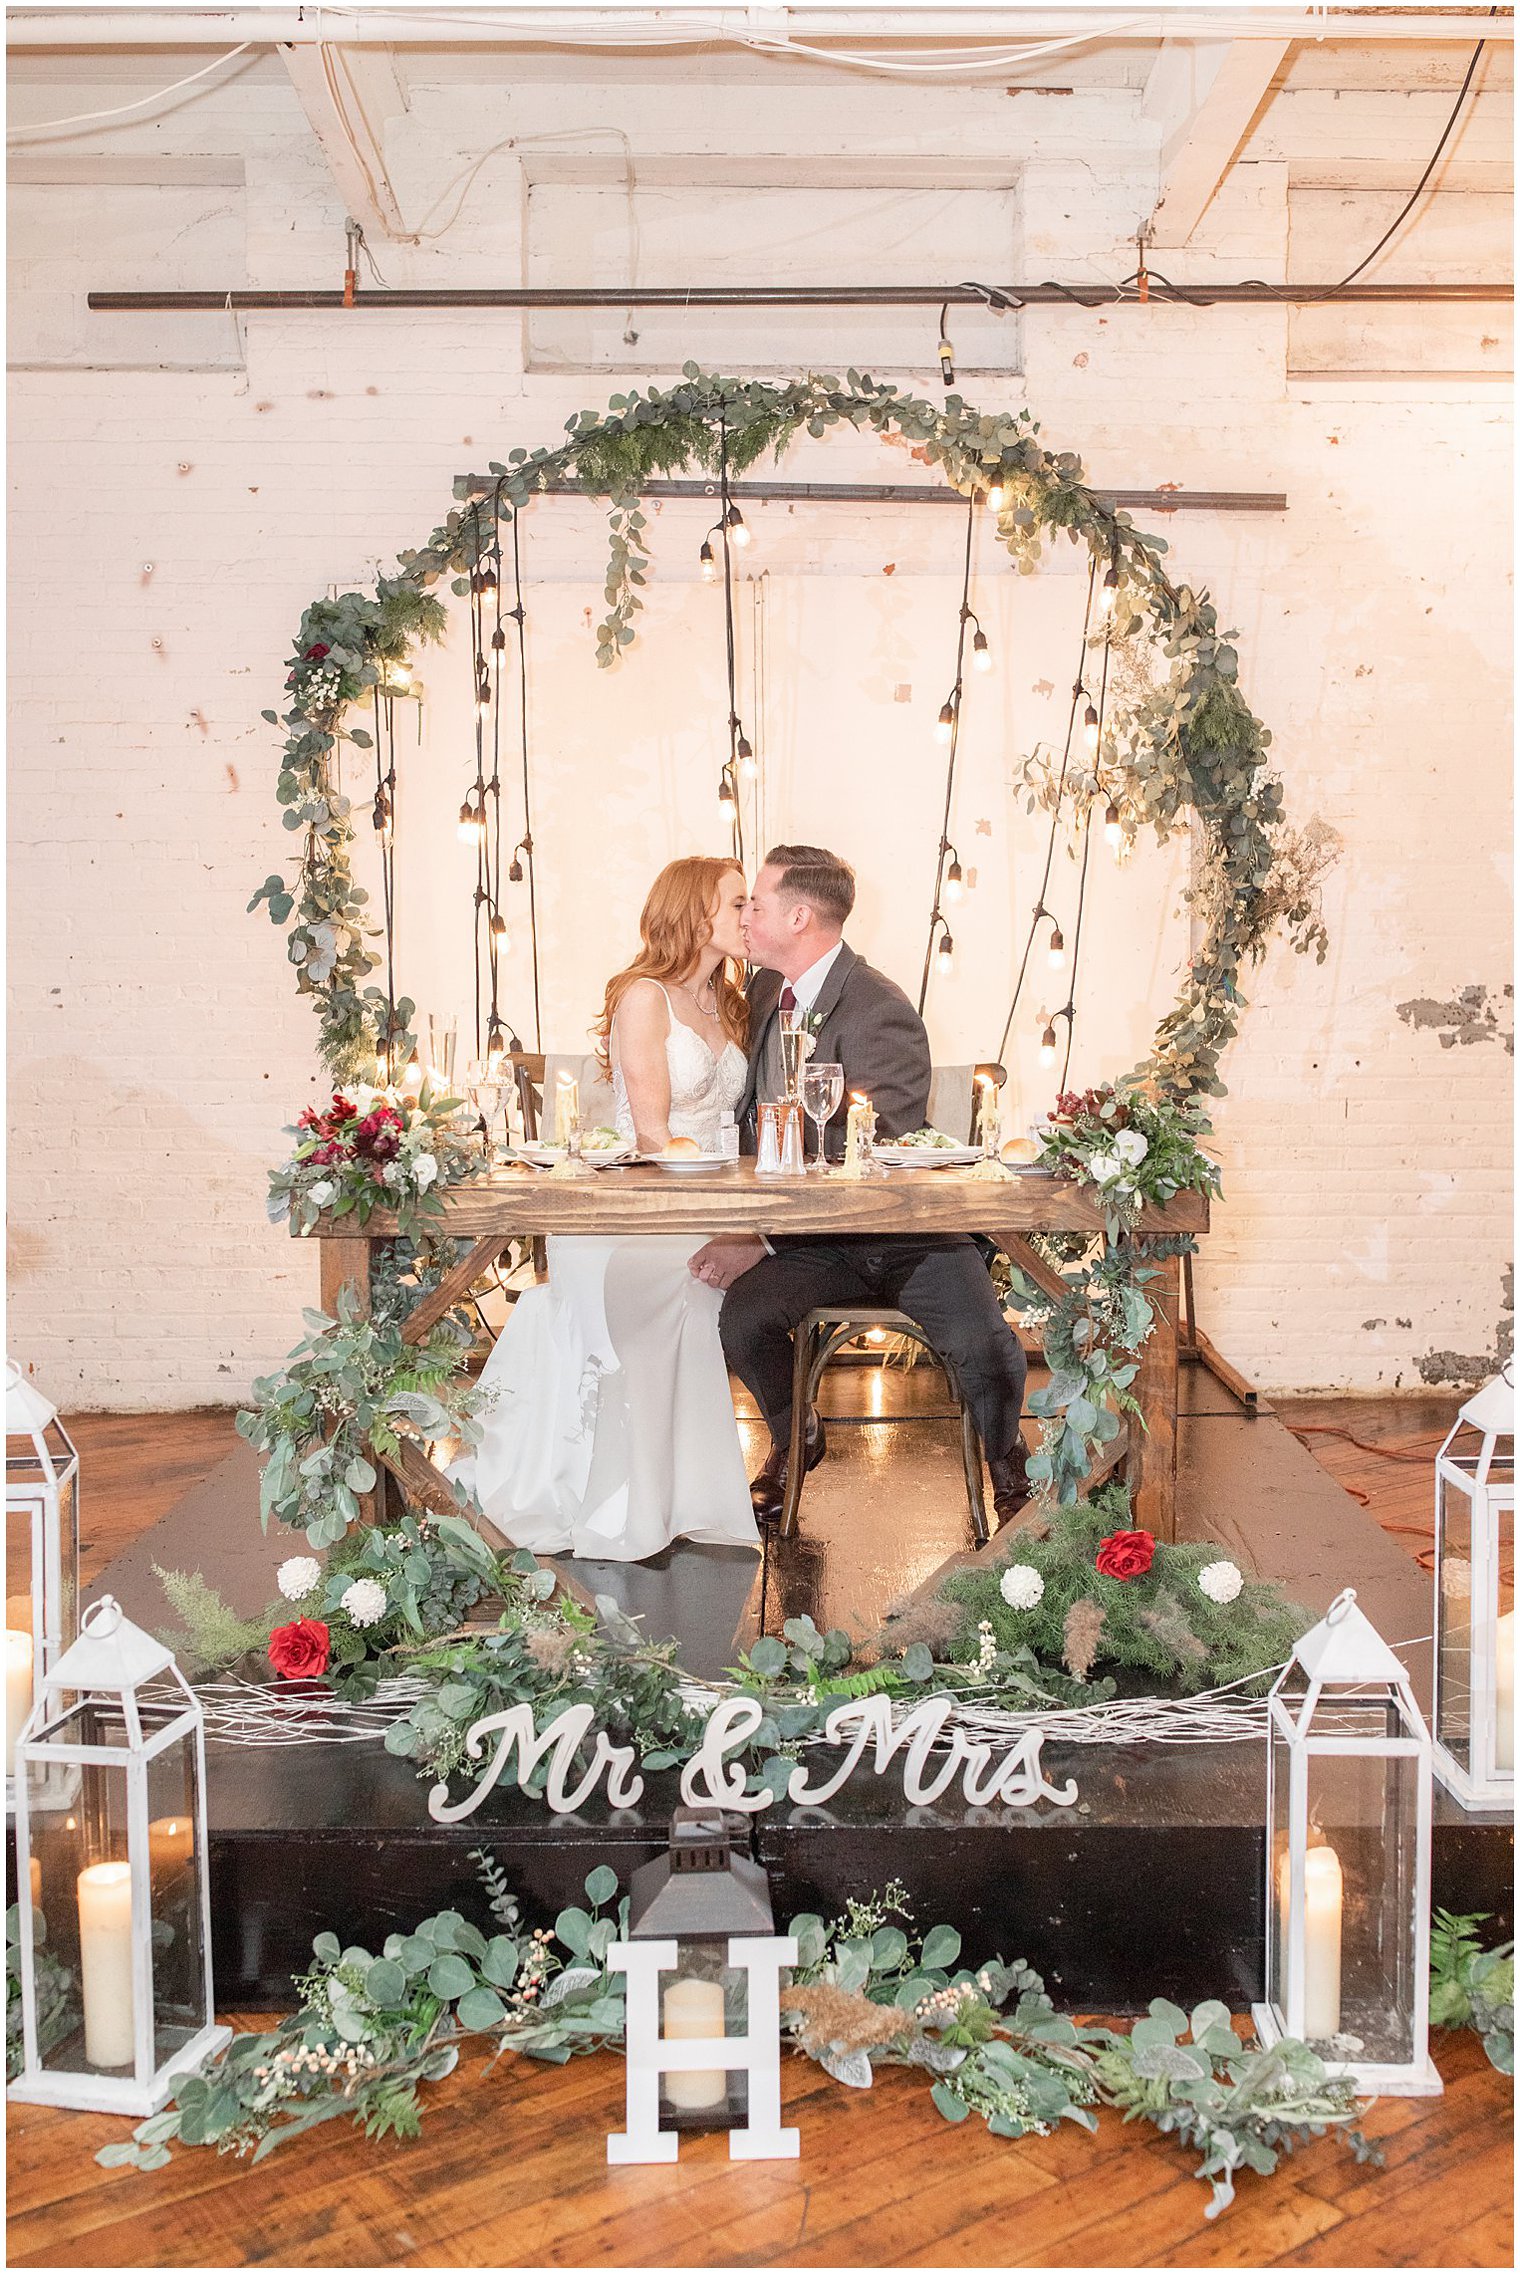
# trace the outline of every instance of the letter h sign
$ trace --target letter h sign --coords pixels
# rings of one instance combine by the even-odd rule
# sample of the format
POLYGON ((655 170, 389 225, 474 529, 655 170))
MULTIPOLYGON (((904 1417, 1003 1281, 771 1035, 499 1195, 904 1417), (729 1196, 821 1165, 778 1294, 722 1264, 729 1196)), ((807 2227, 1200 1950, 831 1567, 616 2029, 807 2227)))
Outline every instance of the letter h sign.
POLYGON ((745 1978, 745 2034, 726 2035, 723 2023, 724 1993, 719 1980, 703 1980, 685 1970, 692 1950, 670 1939, 634 1939, 608 1948, 606 1967, 626 1975, 626 2132, 608 2136, 607 2157, 612 2164, 658 2163, 678 2160, 678 2132, 660 2129, 661 2077, 668 2074, 690 2078, 687 2088, 666 2098, 688 2110, 688 2120, 728 2129, 731 2160, 785 2159, 799 2156, 799 2132, 780 2125, 779 1969, 799 1962, 795 1937, 751 1934, 727 1937, 727 1972, 745 1978), (687 2031, 716 2023, 711 2035, 662 2034, 660 1975, 677 1974, 664 2007, 667 2025, 679 2017, 687 2031), (732 2082, 738 2073, 747 2081, 742 2108, 737 2106, 732 2082))

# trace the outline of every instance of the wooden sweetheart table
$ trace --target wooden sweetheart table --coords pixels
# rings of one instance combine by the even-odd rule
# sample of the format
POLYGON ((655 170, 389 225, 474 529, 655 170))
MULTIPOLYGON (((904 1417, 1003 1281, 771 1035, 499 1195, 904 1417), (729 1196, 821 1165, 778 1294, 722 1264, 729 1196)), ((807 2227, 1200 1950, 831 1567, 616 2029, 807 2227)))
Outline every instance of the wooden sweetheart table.
MULTIPOLYGON (((752 1160, 696 1171, 671 1171, 652 1166, 601 1169, 574 1180, 513 1166, 449 1190, 431 1228, 472 1244, 458 1265, 413 1309, 402 1331, 419 1341, 492 1265, 510 1240, 536 1236, 638 1236, 754 1233, 825 1238, 866 1234, 888 1237, 977 1232, 994 1239, 1030 1279, 1055 1294, 1059 1277, 1029 1244, 1029 1234, 1102 1230, 1102 1213, 1076 1184, 1031 1173, 993 1184, 953 1169, 892 1169, 857 1182, 838 1177, 757 1175, 752 1160)), ((1134 1522, 1166 1540, 1175 1537, 1179 1263, 1172 1255, 1158 1258, 1146 1291, 1157 1313, 1133 1387, 1146 1427, 1128 1430, 1106 1450, 1105 1470, 1122 1464, 1133 1494, 1134 1522)), ((396 1236, 395 1218, 375 1212, 360 1236, 348 1221, 319 1220, 311 1236, 321 1241, 321 1306, 331 1314, 340 1288, 351 1288, 362 1311, 368 1308, 370 1244, 396 1236)), ((1146 1211, 1144 1233, 1154 1236, 1208 1231, 1209 1203, 1201 1196, 1180 1193, 1165 1207, 1146 1211)), ((415 1497, 436 1508, 452 1508, 452 1495, 419 1447, 407 1443, 394 1469, 415 1497)))

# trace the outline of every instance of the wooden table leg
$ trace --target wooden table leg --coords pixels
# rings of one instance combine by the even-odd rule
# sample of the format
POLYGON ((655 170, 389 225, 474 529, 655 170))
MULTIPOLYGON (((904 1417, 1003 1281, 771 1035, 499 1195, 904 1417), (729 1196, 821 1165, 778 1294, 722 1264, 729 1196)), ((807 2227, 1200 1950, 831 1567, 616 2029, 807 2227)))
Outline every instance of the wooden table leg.
POLYGON ((320 1243, 320 1305, 327 1316, 335 1316, 339 1292, 346 1286, 355 1292, 359 1316, 368 1316, 370 1309, 370 1241, 362 1238, 321 1238, 320 1243))
POLYGON ((1131 1490, 1133 1523, 1169 1543, 1176 1538, 1179 1258, 1154 1258, 1155 1276, 1145 1282, 1145 1293, 1155 1309, 1155 1322, 1139 1356, 1139 1369, 1133 1388, 1146 1427, 1132 1422, 1127 1475, 1131 1490))

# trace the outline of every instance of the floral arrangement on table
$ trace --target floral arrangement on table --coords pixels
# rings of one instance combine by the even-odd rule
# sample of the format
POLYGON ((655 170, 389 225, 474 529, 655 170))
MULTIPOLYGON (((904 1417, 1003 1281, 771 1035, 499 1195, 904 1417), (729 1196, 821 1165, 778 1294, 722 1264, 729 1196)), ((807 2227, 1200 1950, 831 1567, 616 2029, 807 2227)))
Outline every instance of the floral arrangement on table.
POLYGON ((395 1214, 401 1236, 410 1238, 442 1215, 441 1192, 482 1172, 483 1157, 456 1120, 462 1100, 432 1092, 425 1082, 415 1099, 395 1089, 356 1084, 335 1093, 327 1109, 305 1108, 289 1133, 296 1141, 292 1157, 270 1173, 268 1211, 272 1222, 292 1220, 301 1236, 308 1236, 324 1213, 334 1219, 350 1215, 363 1227, 377 1208, 395 1214))
POLYGON ((1091 1184, 1103 1207, 1109 1239, 1135 1227, 1145 1206, 1162 1206, 1182 1190, 1219 1198, 1221 1187, 1219 1168, 1200 1147, 1198 1138, 1211 1133, 1211 1125, 1200 1106, 1174 1102, 1155 1083, 1108 1084, 1082 1093, 1062 1093, 1046 1127, 1040 1133, 1040 1163, 1061 1175, 1091 1184))
MULTIPOLYGON (((880 2066, 911 2066, 932 2080, 929 2097, 947 2122, 976 2115, 1001 2139, 1049 2134, 1064 2120, 1096 2135, 1100 2108, 1148 2121, 1203 2154, 1197 2175, 1211 2183, 1210 2217, 1231 2203, 1237 2170, 1270 2173, 1291 2148, 1334 2130, 1361 2162, 1379 2159, 1358 2129, 1355 2090, 1294 2039, 1261 2051, 1236 2038, 1225 2005, 1209 2000, 1189 2014, 1162 1999, 1128 2032, 1081 2025, 1057 2013, 1038 1975, 1022 1961, 961 1965, 961 1936, 944 1924, 915 1935, 903 1890, 895 1885, 828 1922, 808 1913, 790 1921, 800 1958, 781 1989, 784 2040, 843 2085, 869 2090, 880 2066)), ((170 2142, 261 2159, 288 2138, 342 2116, 373 2139, 417 2136, 425 2113, 421 2086, 451 2073, 467 2037, 491 2039, 496 2050, 554 2062, 622 2046, 625 2024, 624 1978, 606 1968, 608 1947, 626 1932, 629 1905, 610 1866, 599 1865, 585 1879, 586 1903, 561 1910, 553 1928, 529 1929, 496 1864, 477 1850, 487 1895, 485 1924, 448 1910, 388 1938, 377 1956, 329 1931, 316 1936, 298 2011, 271 2031, 236 2036, 223 2052, 178 2082, 172 2104, 96 2155, 98 2164, 156 2170, 170 2161, 170 2142)))
POLYGON ((465 1344, 457 1324, 445 1317, 421 1342, 406 1342, 402 1327, 359 1316, 350 1290, 339 1294, 336 1319, 310 1309, 302 1313, 308 1332, 277 1374, 254 1381, 254 1404, 237 1415, 238 1430, 265 1458, 260 1491, 260 1518, 302 1527, 312 1548, 333 1547, 360 1514, 359 1496, 375 1488, 377 1460, 400 1453, 403 1434, 475 1443, 480 1433, 474 1415, 481 1394, 461 1370, 465 1344))
POLYGON ((947 1634, 941 1626, 940 1653, 954 1663, 974 1665, 993 1686, 1021 1677, 1046 1694, 1070 1687, 1070 1702, 1084 1702, 1095 1694, 1113 1694, 1113 1670, 1138 1671, 1174 1693, 1189 1694, 1242 1681, 1261 1690, 1312 1621, 1310 1612, 1286 1599, 1277 1584, 1249 1578, 1213 1544, 1160 1542, 1147 1530, 1130 1528, 1128 1490, 1114 1483, 1053 1520, 1004 1535, 998 1560, 968 1564, 946 1576, 927 1615, 946 1607, 956 1614, 947 1634))

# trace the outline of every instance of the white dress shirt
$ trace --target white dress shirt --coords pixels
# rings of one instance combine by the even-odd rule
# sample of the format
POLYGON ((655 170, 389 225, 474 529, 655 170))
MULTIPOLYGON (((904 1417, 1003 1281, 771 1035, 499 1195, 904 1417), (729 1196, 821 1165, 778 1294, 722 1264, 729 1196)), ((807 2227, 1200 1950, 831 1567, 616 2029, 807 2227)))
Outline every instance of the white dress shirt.
POLYGON ((844 944, 841 938, 797 978, 789 982, 783 980, 783 990, 789 984, 798 1009, 805 1013, 811 1011, 844 944))

